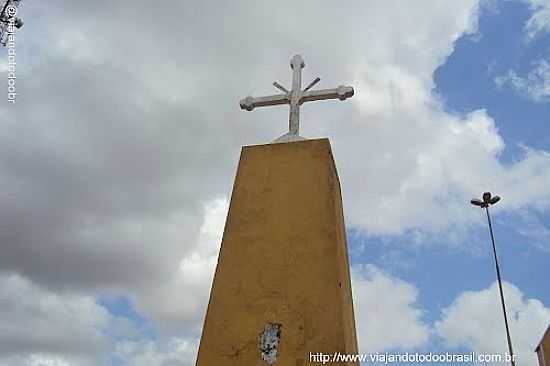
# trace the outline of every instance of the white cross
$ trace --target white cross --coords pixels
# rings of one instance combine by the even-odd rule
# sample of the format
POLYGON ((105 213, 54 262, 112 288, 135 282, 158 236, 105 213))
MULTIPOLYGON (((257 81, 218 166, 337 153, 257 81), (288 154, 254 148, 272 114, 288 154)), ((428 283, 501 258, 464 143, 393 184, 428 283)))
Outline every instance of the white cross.
POLYGON ((300 105, 305 102, 329 99, 337 99, 344 100, 354 95, 354 89, 350 86, 340 86, 336 88, 308 91, 321 80, 317 76, 302 92, 301 87, 301 72, 305 65, 303 58, 299 55, 294 55, 291 60, 290 65, 293 70, 293 75, 292 90, 289 91, 277 82, 272 83, 275 87, 284 92, 284 94, 279 94, 257 98, 249 96, 240 101, 240 105, 241 109, 251 111, 256 107, 268 106, 286 104, 290 104, 289 125, 289 132, 273 142, 285 142, 305 139, 299 136, 299 119, 300 105))

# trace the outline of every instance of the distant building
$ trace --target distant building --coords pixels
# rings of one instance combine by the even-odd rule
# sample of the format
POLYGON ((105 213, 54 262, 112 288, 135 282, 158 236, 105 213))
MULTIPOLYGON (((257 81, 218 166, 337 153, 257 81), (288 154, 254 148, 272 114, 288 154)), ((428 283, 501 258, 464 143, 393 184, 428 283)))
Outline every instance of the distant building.
POLYGON ((550 325, 549 325, 540 342, 535 350, 535 352, 537 352, 539 363, 540 366, 550 366, 550 325))

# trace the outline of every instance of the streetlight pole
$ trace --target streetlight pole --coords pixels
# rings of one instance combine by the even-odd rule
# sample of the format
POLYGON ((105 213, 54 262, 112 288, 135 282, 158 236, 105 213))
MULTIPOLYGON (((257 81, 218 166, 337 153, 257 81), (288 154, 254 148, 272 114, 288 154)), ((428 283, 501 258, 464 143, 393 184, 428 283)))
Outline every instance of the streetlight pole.
POLYGON ((515 366, 514 354, 513 351, 506 309, 503 291, 501 277, 499 264, 496 249, 495 241, 489 212, 488 207, 495 204, 500 200, 500 196, 495 196, 491 197, 491 193, 486 191, 483 195, 483 200, 476 199, 472 199, 471 202, 473 205, 478 206, 485 209, 487 217, 492 244, 493 251, 498 284, 500 296, 504 319, 505 327, 507 336, 507 340, 509 352, 511 359, 511 365, 515 366))

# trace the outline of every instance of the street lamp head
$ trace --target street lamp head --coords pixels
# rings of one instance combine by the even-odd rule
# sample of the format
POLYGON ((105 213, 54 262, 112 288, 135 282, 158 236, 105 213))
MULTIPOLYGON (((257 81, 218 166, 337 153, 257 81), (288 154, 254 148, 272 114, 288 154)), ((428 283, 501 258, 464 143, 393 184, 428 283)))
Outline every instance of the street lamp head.
POLYGON ((479 206, 481 207, 484 203, 480 200, 475 198, 470 201, 472 205, 479 206))
POLYGON ((490 192, 484 192, 482 196, 482 200, 475 198, 470 201, 471 204, 482 208, 486 208, 499 202, 501 198, 498 196, 492 196, 490 192))

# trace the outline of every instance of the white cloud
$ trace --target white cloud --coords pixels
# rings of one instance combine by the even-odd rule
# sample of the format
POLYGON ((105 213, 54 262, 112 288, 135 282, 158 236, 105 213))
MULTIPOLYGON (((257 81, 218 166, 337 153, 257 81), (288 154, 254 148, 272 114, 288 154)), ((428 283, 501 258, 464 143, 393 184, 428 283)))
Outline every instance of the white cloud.
POLYGON ((162 342, 145 341, 141 342, 122 342, 118 344, 116 353, 118 357, 128 365, 137 366, 190 366, 195 364, 196 354, 198 346, 198 340, 191 340, 180 338, 171 338, 162 342))
POLYGON ((206 311, 207 302, 220 247, 225 220, 229 204, 228 199, 220 198, 211 201, 204 205, 204 216, 198 239, 194 246, 181 260, 179 266, 175 268, 163 283, 158 283, 144 289, 142 293, 137 293, 135 299, 138 309, 152 319, 158 328, 170 332, 179 332, 182 328, 193 329, 196 333, 200 328, 202 319, 206 311), (158 301, 158 299, 170 299, 166 301, 158 301))
MULTIPOLYGON (((116 355, 128 365, 179 366, 193 365, 199 339, 175 337, 168 338, 157 341, 147 340, 124 318, 115 318, 91 296, 61 292, 48 291, 18 275, 1 275, 0 280, 0 311, 2 318, 0 325, 0 366, 88 366, 107 365, 112 355, 116 355)), ((205 232, 207 236, 208 226, 205 223, 205 232)), ((212 244, 205 241, 206 246, 212 244)))
POLYGON ((0 311, 2 318, 0 325, 0 365, 27 365, 31 366, 46 365, 58 366, 73 365, 93 365, 101 362, 109 350, 109 341, 103 332, 111 326, 112 319, 107 310, 96 304, 95 300, 90 296, 66 293, 57 293, 46 290, 17 275, 1 275, 0 280, 0 311))
POLYGON ((528 39, 530 40, 540 33, 550 32, 550 0, 523 0, 528 3, 530 7, 532 12, 531 16, 528 20, 525 25, 525 30, 526 30, 528 39))
POLYGON ((5 366, 92 366, 97 365, 96 361, 91 361, 86 358, 76 357, 68 355, 59 356, 54 354, 35 353, 27 356, 19 356, 19 355, 4 357, 0 357, 0 365, 5 366))
POLYGON ((429 326, 421 320, 422 311, 416 303, 419 291, 413 285, 385 273, 375 266, 369 265, 362 267, 354 267, 352 280, 356 326, 360 353, 371 353, 385 351, 392 349, 410 349, 424 345, 428 340, 430 333, 429 326))
POLYGON ((543 102, 550 101, 550 64, 545 60, 539 60, 534 62, 534 66, 525 77, 518 76, 516 72, 510 69, 505 75, 496 77, 495 80, 496 85, 500 88, 509 87, 531 99, 536 102, 543 102))
MULTIPOLYGON (((479 291, 467 291, 459 295, 452 304, 442 311, 442 320, 436 323, 435 327, 437 331, 450 347, 465 346, 481 353, 504 354, 508 351, 498 288, 496 282, 490 287, 479 291)), ((550 309, 537 299, 525 298, 521 291, 513 285, 504 281, 503 285, 512 340, 514 351, 517 355, 517 364, 530 365, 537 365, 536 356, 534 350, 550 321, 550 309)))

